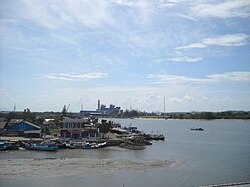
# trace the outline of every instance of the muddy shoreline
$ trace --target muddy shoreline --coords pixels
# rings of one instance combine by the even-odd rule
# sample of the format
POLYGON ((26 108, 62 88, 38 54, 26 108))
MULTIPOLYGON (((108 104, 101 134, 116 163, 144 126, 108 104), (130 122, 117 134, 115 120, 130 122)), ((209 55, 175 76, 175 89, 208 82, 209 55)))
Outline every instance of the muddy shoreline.
POLYGON ((165 160, 139 160, 117 159, 96 159, 74 158, 46 158, 44 159, 12 159, 0 160, 1 169, 0 170, 0 178, 32 178, 49 177, 58 176, 81 175, 87 175, 102 174, 106 172, 111 172, 121 170, 146 171, 149 171, 157 169, 163 169, 172 165, 175 164, 175 161, 165 160))

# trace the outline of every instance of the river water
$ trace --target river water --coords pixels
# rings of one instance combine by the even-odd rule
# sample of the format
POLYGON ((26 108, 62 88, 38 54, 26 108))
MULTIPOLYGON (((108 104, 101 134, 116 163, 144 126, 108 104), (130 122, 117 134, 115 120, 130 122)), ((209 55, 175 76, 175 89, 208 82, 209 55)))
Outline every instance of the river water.
POLYGON ((121 170, 88 175, 89 174, 57 177, 51 177, 19 179, 19 178, 14 179, 0 178, 0 187, 34 187, 32 186, 40 187, 48 186, 55 187, 73 186, 90 187, 115 187, 124 186, 137 187, 188 186, 195 186, 209 184, 213 184, 244 181, 250 181, 250 121, 238 120, 164 120, 142 119, 112 119, 120 123, 124 126, 136 126, 141 130, 147 133, 156 132, 164 133, 166 141, 153 141, 153 145, 149 146, 144 150, 135 151, 131 150, 125 150, 109 147, 103 149, 93 150, 60 150, 54 153, 27 151, 9 151, 0 153, 0 159, 39 158, 55 157, 60 158, 82 158, 105 159, 121 159, 142 160, 151 159, 174 160, 177 162, 172 166, 157 170, 141 171, 121 170), (204 131, 190 131, 191 127, 199 127, 204 128, 204 131))

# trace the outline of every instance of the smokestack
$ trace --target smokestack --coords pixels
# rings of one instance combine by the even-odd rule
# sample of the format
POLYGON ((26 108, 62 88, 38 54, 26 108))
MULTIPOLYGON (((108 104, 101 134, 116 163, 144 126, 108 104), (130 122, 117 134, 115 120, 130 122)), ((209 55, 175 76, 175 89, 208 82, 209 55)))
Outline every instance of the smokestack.
POLYGON ((100 100, 98 98, 98 110, 100 110, 100 100))

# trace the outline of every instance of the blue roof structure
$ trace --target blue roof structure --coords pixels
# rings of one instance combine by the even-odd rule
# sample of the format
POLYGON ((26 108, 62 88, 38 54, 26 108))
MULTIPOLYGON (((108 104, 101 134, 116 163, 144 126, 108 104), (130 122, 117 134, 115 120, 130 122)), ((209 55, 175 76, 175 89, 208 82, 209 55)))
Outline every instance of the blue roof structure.
POLYGON ((32 123, 25 121, 21 121, 23 122, 20 122, 16 124, 12 125, 7 128, 9 130, 25 131, 32 130, 40 130, 40 127, 32 123))

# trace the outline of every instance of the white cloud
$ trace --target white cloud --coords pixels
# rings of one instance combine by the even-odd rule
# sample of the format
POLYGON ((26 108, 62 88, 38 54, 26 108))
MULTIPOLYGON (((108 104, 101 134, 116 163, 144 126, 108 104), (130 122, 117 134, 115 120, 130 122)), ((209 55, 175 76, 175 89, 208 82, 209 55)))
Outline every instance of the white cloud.
POLYGON ((177 47, 174 49, 186 49, 201 48, 205 48, 211 46, 241 46, 247 44, 247 40, 249 37, 248 35, 244 34, 229 34, 227 35, 219 36, 215 37, 202 39, 201 42, 191 44, 184 46, 177 47))
POLYGON ((209 98, 205 96, 203 96, 200 98, 202 99, 200 100, 205 102, 209 100, 209 98))
POLYGON ((198 100, 197 99, 191 96, 187 95, 184 96, 180 98, 175 98, 177 97, 170 98, 170 101, 176 103, 184 103, 182 102, 194 103, 198 100))
POLYGON ((152 101, 160 100, 164 97, 158 95, 157 93, 148 93, 145 95, 145 99, 147 102, 152 101))
POLYGON ((107 75, 106 73, 96 73, 80 74, 74 74, 58 73, 53 73, 55 74, 51 74, 43 76, 44 78, 51 79, 59 80, 72 81, 86 81, 92 79, 104 78, 108 76, 107 75))
POLYGON ((121 6, 125 6, 138 9, 138 10, 147 14, 148 13, 155 13, 155 11, 154 11, 156 7, 155 5, 159 3, 158 2, 154 3, 156 2, 141 0, 137 1, 125 0, 112 0, 110 1, 116 4, 121 6))
POLYGON ((177 13, 174 15, 176 15, 183 18, 193 21, 198 22, 198 20, 190 16, 185 15, 183 14, 177 13))
POLYGON ((177 47, 174 49, 186 49, 201 48, 205 48, 208 46, 202 43, 194 43, 189 45, 177 47))
POLYGON ((224 81, 222 80, 231 81, 250 81, 250 72, 225 72, 227 73, 219 74, 212 74, 207 76, 207 77, 212 79, 217 80, 224 81))
POLYGON ((110 14, 108 3, 104 1, 99 1, 95 0, 91 1, 83 1, 77 0, 73 1, 67 0, 63 2, 57 1, 52 1, 54 2, 46 1, 22 1, 23 6, 22 9, 22 16, 26 19, 28 19, 40 25, 49 29, 56 29, 64 24, 66 26, 70 24, 81 24, 87 27, 92 28, 96 28, 102 26, 104 23, 109 25, 114 23, 111 13, 110 14))
POLYGON ((152 79, 152 83, 154 84, 171 83, 177 84, 194 83, 202 83, 210 81, 209 79, 192 78, 191 77, 181 76, 174 75, 162 74, 149 74, 147 77, 147 78, 152 79))
POLYGON ((225 73, 219 74, 215 74, 207 75, 206 77, 202 78, 195 78, 184 76, 173 75, 163 74, 150 74, 146 77, 150 79, 151 79, 153 84, 161 84, 170 83, 177 84, 194 83, 199 84, 203 83, 208 83, 222 81, 250 81, 250 72, 227 72, 225 73))
POLYGON ((182 98, 185 100, 189 102, 193 102, 192 103, 196 101, 197 100, 193 97, 188 95, 186 95, 182 98))
POLYGON ((170 58, 166 59, 162 58, 164 59, 156 59, 155 61, 156 63, 167 62, 190 62, 192 63, 197 62, 202 60, 202 58, 200 57, 173 57, 175 58, 170 58))
POLYGON ((240 17, 244 18, 250 16, 250 1, 246 0, 231 0, 229 1, 221 2, 217 1, 213 1, 216 3, 209 3, 211 4, 205 3, 200 3, 196 4, 191 8, 192 14, 197 16, 200 17, 214 17, 223 18, 240 17))
POLYGON ((244 34, 229 34, 231 35, 226 35, 218 37, 203 39, 201 44, 210 45, 227 46, 239 46, 244 45, 248 42, 246 41, 248 37, 248 36, 244 34))
POLYGON ((17 21, 14 19, 6 19, 0 18, 0 23, 3 24, 15 23, 17 21))
POLYGON ((176 103, 181 103, 183 101, 181 99, 177 98, 173 97, 175 98, 170 98, 170 101, 176 103))
POLYGON ((137 5, 137 3, 133 1, 125 0, 112 0, 110 1, 116 4, 121 6, 136 7, 137 5))

